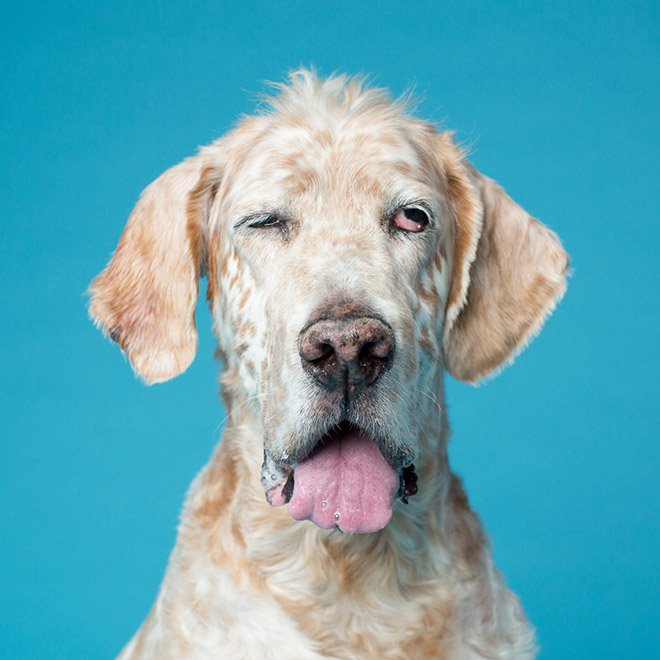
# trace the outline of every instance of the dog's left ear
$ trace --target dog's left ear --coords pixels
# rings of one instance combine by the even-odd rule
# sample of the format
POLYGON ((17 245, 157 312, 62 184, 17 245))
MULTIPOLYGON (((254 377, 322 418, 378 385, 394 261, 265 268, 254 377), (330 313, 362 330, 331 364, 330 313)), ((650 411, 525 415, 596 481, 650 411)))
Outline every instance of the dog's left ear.
POLYGON ((183 372, 193 360, 197 346, 197 335, 194 315, 198 291, 198 282, 203 263, 203 224, 208 205, 206 199, 208 169, 201 154, 190 158, 168 170, 145 189, 130 217, 116 249, 107 267, 89 286, 90 299, 89 312, 94 322, 124 350, 132 366, 145 383, 151 384, 167 380, 183 372))
POLYGON ((449 194, 453 195, 457 226, 454 244, 453 279, 446 314, 443 347, 445 365, 451 374, 460 380, 475 382, 514 359, 541 327, 565 292, 568 257, 555 233, 533 218, 512 200, 500 186, 462 160, 455 160, 448 170, 449 194))

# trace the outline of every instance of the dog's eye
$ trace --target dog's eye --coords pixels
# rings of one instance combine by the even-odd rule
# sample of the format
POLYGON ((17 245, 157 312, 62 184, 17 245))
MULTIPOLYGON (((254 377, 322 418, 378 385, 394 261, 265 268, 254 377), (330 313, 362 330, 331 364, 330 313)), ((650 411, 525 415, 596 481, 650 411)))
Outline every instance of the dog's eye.
POLYGON ((250 222, 248 226, 255 228, 264 228, 281 227, 283 224, 282 219, 275 215, 267 215, 255 219, 250 222))
POLYGON ((429 225, 429 217, 426 211, 417 207, 405 207, 400 209, 394 214, 392 222, 399 229, 409 232, 421 232, 429 225))

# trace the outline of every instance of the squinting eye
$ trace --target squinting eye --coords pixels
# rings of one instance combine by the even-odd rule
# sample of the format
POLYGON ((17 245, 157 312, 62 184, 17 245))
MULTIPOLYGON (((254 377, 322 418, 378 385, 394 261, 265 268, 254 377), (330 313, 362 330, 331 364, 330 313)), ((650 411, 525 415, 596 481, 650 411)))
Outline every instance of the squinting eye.
POLYGON ((407 232, 420 232, 424 230, 429 223, 429 215, 423 210, 416 207, 400 208, 395 214, 393 218, 393 222, 396 227, 407 232))
POLYGON ((263 228, 278 227, 282 225, 282 221, 278 216, 274 215, 269 215, 256 219, 248 224, 249 226, 255 228, 263 228))

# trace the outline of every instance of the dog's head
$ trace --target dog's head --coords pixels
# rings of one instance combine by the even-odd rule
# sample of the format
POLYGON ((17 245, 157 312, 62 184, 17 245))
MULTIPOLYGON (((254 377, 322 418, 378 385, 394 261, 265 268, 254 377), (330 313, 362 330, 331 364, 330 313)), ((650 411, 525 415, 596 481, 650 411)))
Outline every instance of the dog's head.
POLYGON ((498 185, 469 166, 449 135, 405 114, 403 104, 392 102, 382 90, 364 89, 359 81, 338 77, 322 81, 305 71, 294 75, 264 114, 243 120, 232 132, 157 178, 142 194, 107 268, 92 282, 90 312, 95 321, 125 351, 134 368, 147 384, 167 380, 187 369, 196 351, 195 307, 200 274, 208 276, 208 296, 225 370, 224 384, 251 407, 264 431, 265 485, 272 503, 288 502, 293 516, 347 531, 371 531, 387 524, 403 470, 419 457, 418 424, 433 404, 433 386, 444 368, 461 380, 475 382, 511 360, 539 328, 564 291, 567 257, 556 236, 514 203, 498 185))

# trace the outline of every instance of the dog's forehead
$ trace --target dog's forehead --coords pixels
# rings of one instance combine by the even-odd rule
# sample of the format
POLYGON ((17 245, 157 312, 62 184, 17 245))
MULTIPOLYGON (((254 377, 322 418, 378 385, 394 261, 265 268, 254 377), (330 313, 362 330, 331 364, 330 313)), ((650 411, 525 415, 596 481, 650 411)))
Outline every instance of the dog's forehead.
POLYGON ((421 123, 404 116, 385 119, 332 121, 322 117, 293 120, 274 116, 252 118, 235 130, 228 141, 224 167, 227 190, 233 213, 248 213, 272 209, 347 204, 359 205, 382 204, 384 200, 400 197, 428 197, 438 190, 438 167, 428 146, 428 129, 420 130, 421 123))

